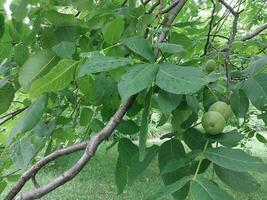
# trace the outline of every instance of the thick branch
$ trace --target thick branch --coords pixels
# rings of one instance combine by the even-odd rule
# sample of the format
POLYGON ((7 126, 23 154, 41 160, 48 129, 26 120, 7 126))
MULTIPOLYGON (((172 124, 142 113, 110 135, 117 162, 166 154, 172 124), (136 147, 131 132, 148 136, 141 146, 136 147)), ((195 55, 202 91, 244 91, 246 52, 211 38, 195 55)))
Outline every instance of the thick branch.
POLYGON ((267 29, 267 23, 265 23, 265 24, 259 27, 250 33, 246 34, 241 40, 241 41, 245 41, 249 40, 253 38, 259 34, 263 31, 267 29))
POLYGON ((160 14, 164 14, 169 12, 178 4, 180 0, 176 0, 174 1, 167 7, 163 9, 158 13, 160 14))
MULTIPOLYGON (((173 13, 171 13, 165 25, 164 24, 164 28, 170 28, 171 24, 172 24, 176 17, 179 13, 187 1, 188 0, 180 0, 178 4, 176 6, 173 11, 173 13)), ((167 35, 167 32, 163 31, 165 32, 161 32, 158 38, 158 43, 162 43, 165 39, 167 35)), ((157 57, 159 53, 159 49, 155 49, 155 53, 156 57, 157 57)))
POLYGON ((231 79, 232 81, 231 74, 231 68, 230 53, 232 46, 233 43, 235 39, 237 33, 239 14, 243 11, 239 12, 239 10, 240 4, 239 4, 237 13, 230 5, 229 5, 223 0, 219 0, 231 13, 234 17, 233 25, 232 28, 232 32, 229 39, 227 48, 225 50, 224 62, 226 71, 227 83, 226 81, 228 94, 228 99, 230 99, 231 93, 231 79))
POLYGON ((234 11, 234 9, 228 4, 223 0, 219 0, 219 2, 225 6, 231 13, 231 14, 235 16, 238 15, 238 12, 234 11))

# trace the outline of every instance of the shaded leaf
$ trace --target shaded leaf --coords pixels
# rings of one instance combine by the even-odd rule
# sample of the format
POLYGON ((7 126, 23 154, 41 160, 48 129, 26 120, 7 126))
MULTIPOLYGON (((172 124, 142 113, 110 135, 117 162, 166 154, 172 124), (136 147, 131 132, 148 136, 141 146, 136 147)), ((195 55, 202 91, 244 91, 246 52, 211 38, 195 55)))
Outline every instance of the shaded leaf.
POLYGON ((190 193, 193 200, 234 200, 231 196, 220 188, 215 184, 209 180, 203 177, 199 176, 198 175, 197 179, 192 181, 192 184, 190 189, 190 193))
POLYGON ((267 73, 262 73, 250 78, 244 82, 243 86, 242 88, 250 100, 253 105, 260 110, 265 110, 267 107, 267 73))
POLYGON ((193 177, 187 176, 179 180, 162 188, 157 192, 153 195, 146 199, 148 200, 152 200, 161 199, 166 196, 171 194, 179 190, 185 186, 190 180, 193 177))
POLYGON ((8 83, 4 85, 5 86, 0 87, 0 114, 1 114, 7 111, 11 105, 12 102, 15 96, 15 91, 12 85, 8 83))
POLYGON ((136 134, 140 129, 140 128, 134 121, 130 120, 122 120, 117 127, 117 130, 121 133, 131 135, 136 134))
MULTIPOLYGON (((185 151, 183 146, 181 142, 176 139, 172 139, 163 143, 160 147, 158 155, 158 162, 162 180, 163 180, 165 186, 167 186, 171 184, 176 182, 184 177, 189 175, 191 173, 190 172, 187 167, 180 168, 180 169, 170 173, 162 174, 162 172, 167 164, 167 163, 178 160, 179 159, 184 157, 185 155, 185 151)), ((185 199, 187 196, 189 190, 189 186, 188 184, 183 187, 183 188, 176 192, 172 193, 173 197, 177 199, 185 199)))
POLYGON ((178 95, 170 93, 167 92, 163 90, 159 90, 158 95, 154 97, 154 98, 158 104, 160 110, 167 116, 174 110, 178 107, 182 99, 182 95, 178 95))
POLYGON ((234 91, 231 96, 230 102, 232 110, 236 117, 241 118, 245 118, 247 112, 249 107, 249 101, 247 97, 243 91, 241 90, 237 91, 234 91))
POLYGON ((150 114, 151 100, 153 92, 153 88, 151 87, 149 91, 147 92, 146 97, 144 103, 144 109, 143 111, 141 124, 139 138, 139 160, 142 161, 143 161, 146 155, 146 145, 148 134, 148 127, 150 119, 150 114))
POLYGON ((234 189, 235 191, 239 191, 245 193, 255 192, 259 187, 260 186, 257 182, 255 178, 253 176, 246 172, 241 172, 233 171, 225 168, 219 167, 221 166, 214 165, 214 168, 215 172, 220 179, 222 181, 227 185, 234 189))
POLYGON ((263 161, 259 158, 251 156, 239 149, 232 149, 224 147, 219 147, 213 149, 211 148, 207 149, 204 154, 205 157, 213 162, 218 165, 225 168, 236 171, 243 172, 253 171, 258 172, 267 172, 267 164, 263 163, 263 161))

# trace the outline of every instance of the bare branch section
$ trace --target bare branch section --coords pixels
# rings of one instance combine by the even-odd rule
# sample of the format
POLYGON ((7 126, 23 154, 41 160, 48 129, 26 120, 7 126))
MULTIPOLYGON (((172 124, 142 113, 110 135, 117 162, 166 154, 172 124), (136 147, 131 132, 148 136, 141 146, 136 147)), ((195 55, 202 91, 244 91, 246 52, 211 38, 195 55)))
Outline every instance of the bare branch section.
MULTIPOLYGON (((165 25, 164 24, 164 28, 170 28, 171 24, 172 24, 176 17, 179 13, 187 1, 188 0, 180 0, 176 6, 173 10, 173 11, 170 15, 165 25)), ((167 35, 167 33, 168 32, 164 31, 162 32, 161 32, 158 38, 158 43, 162 43, 165 39, 167 35)), ((159 53, 159 49, 155 49, 155 53, 156 57, 157 57, 159 53)))
POLYGON ((180 0, 176 0, 174 1, 167 7, 163 9, 158 13, 160 14, 164 14, 169 12, 178 4, 180 0))
POLYGON ((267 29, 267 23, 265 23, 265 24, 259 27, 250 33, 249 33, 242 38, 241 41, 245 41, 249 40, 253 38, 262 32, 267 29))
POLYGON ((229 5, 223 0, 219 0, 219 2, 227 8, 234 17, 232 29, 232 32, 228 41, 228 45, 226 49, 225 48, 224 61, 226 71, 227 83, 226 81, 228 93, 228 99, 230 99, 231 93, 231 70, 230 53, 231 49, 237 33, 238 24, 239 14, 241 13, 239 10, 239 5, 238 7, 238 11, 236 11, 229 5))
POLYGON ((202 56, 206 55, 207 53, 210 42, 210 38, 212 29, 214 16, 215 12, 216 6, 213 0, 212 0, 213 8, 211 16, 211 19, 209 25, 209 29, 207 37, 207 40, 204 48, 204 52, 202 56))
POLYGON ((26 110, 28 107, 23 107, 25 108, 22 108, 7 114, 1 117, 0 118, 0 119, 4 119, 1 123, 0 121, 0 126, 1 126, 7 122, 12 119, 19 114, 26 110))
MULTIPOLYGON (((109 138, 116 127, 119 124, 123 117, 131 106, 135 99, 136 95, 129 98, 116 112, 104 128, 98 133, 85 142, 79 143, 56 151, 45 157, 32 166, 28 171, 24 173, 16 184, 11 190, 5 198, 5 200, 14 200, 12 199, 21 200, 27 200, 40 198, 50 192, 54 190, 60 186, 73 179, 83 168, 91 159, 95 154, 99 146, 105 139, 109 138), (38 171, 48 163, 62 156, 70 154, 85 149, 85 151, 81 158, 69 169, 60 176, 56 178, 52 181, 45 185, 37 188, 32 191, 27 192, 19 195, 18 194, 26 183, 31 179, 34 178, 38 171)), ((170 27, 175 18, 187 0, 181 0, 177 6, 174 13, 171 14, 164 27, 170 27)), ((165 38, 167 34, 166 33, 162 34, 161 32, 158 39, 158 42, 162 42, 165 38)))

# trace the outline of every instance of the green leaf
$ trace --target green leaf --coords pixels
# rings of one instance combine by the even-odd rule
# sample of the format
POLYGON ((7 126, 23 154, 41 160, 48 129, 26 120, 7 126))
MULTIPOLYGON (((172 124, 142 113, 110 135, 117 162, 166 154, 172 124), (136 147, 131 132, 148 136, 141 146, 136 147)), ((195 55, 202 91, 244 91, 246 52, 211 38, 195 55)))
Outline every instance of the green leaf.
POLYGON ((171 114, 171 112, 177 108, 181 102, 182 100, 182 95, 178 95, 167 92, 163 90, 159 90, 158 95, 154 97, 154 98, 158 105, 161 112, 167 116, 171 114))
POLYGON ((122 76, 118 84, 118 87, 119 93, 122 99, 122 101, 126 101, 128 97, 129 97, 141 91, 152 84, 155 78, 156 74, 158 70, 158 66, 157 65, 149 64, 141 64, 135 66, 123 75, 122 76))
POLYGON ((258 172, 267 172, 267 165, 259 158, 251 156, 239 149, 232 149, 224 147, 213 148, 208 148, 204 154, 205 157, 213 162, 218 165, 225 168, 236 171, 243 172, 253 171, 258 172))
POLYGON ((125 138, 121 138, 118 144, 118 150, 121 161, 122 159, 123 164, 128 166, 129 167, 131 166, 132 158, 135 154, 138 154, 138 146, 131 142, 133 141, 130 140, 125 138))
POLYGON ((211 141, 215 141, 213 142, 217 141, 221 143, 223 145, 229 147, 237 146, 239 142, 243 139, 244 139, 245 136, 242 134, 241 134, 235 130, 232 130, 232 131, 218 135, 219 136, 212 136, 206 137, 211 141))
POLYGON ((155 49, 156 48, 159 48, 162 52, 166 53, 175 54, 180 54, 182 56, 186 50, 184 48, 182 45, 175 44, 165 43, 156 43, 158 44, 154 44, 155 49))
POLYGON ((264 55, 260 57, 255 60, 252 61, 249 65, 244 71, 245 75, 253 75, 257 74, 261 72, 265 69, 266 69, 267 61, 267 55, 264 55))
POLYGON ((80 66, 78 73, 78 77, 80 77, 93 73, 103 72, 108 71, 124 66, 131 64, 131 60, 127 58, 119 57, 111 57, 98 55, 94 55, 86 59, 85 63, 80 66))
POLYGON ((253 105, 260 110, 265 110, 267 107, 267 73, 262 73, 250 78, 244 82, 243 86, 242 88, 250 100, 253 105))
POLYGON ((57 26, 77 26, 79 24, 79 20, 73 15, 69 14, 66 14, 60 13, 54 10, 49 10, 51 11, 47 11, 43 12, 43 14, 44 18, 45 18, 54 25, 57 26))
POLYGON ((153 195, 146 199, 149 200, 154 200, 161 199, 166 196, 171 194, 179 190, 185 186, 191 179, 193 177, 187 176, 173 183, 162 188, 157 192, 153 195))
POLYGON ((3 36, 5 32, 5 19, 4 14, 3 16, 0 12, 0 41, 3 36))
POLYGON ((47 98, 47 97, 48 96, 44 95, 40 97, 28 108, 27 108, 26 112, 20 121, 17 122, 14 126, 10 135, 9 136, 7 143, 10 144, 15 136, 19 133, 21 133, 29 131, 35 127, 41 119, 42 116, 46 108, 47 98))
POLYGON ((15 46, 14 49, 14 58, 15 62, 19 65, 21 65, 27 60, 29 56, 29 52, 28 48, 24 45, 23 44, 19 44, 15 46))
POLYGON ((122 40, 123 44, 135 53, 141 56, 147 60, 152 63, 155 61, 154 53, 147 40, 140 36, 133 36, 135 37, 126 38, 122 40))
POLYGON ((88 124, 91 120, 93 116, 93 112, 94 113, 92 109, 88 108, 83 108, 80 115, 80 125, 83 126, 89 125, 88 124))
POLYGON ((120 39, 124 30, 124 22, 123 17, 119 16, 113 20, 106 24, 104 28, 102 30, 103 35, 104 39, 105 42, 111 45, 117 43, 120 39))
POLYGON ((186 95, 186 101, 189 107, 190 107, 193 112, 198 113, 198 112, 200 109, 199 103, 198 99, 194 96, 190 95, 186 95))
POLYGON ((216 174, 220 179, 222 181, 227 185, 234 189, 236 191, 242 192, 245 193, 255 192, 260 186, 257 182, 255 178, 248 173, 246 172, 239 172, 233 171, 225 168, 219 167, 221 166, 214 165, 214 169, 216 174))
POLYGON ((150 120, 150 113, 151 101, 153 92, 153 88, 151 87, 147 93, 146 96, 144 104, 144 109, 143 111, 141 125, 139 137, 139 160, 142 161, 143 161, 146 155, 146 145, 148 134, 148 127, 150 120))
MULTIPOLYGON (((165 186, 167 186, 171 184, 176 182, 184 177, 189 175, 190 173, 188 166, 181 168, 180 169, 170 173, 162 174, 162 172, 168 163, 179 159, 185 157, 185 152, 184 148, 182 144, 179 140, 175 139, 171 139, 163 143, 160 147, 158 155, 159 169, 160 169, 161 177, 163 181, 165 186)), ((188 184, 183 187, 183 188, 176 192, 172 193, 173 197, 177 199, 185 199, 187 196, 189 188, 188 184)))
POLYGON ((54 54, 50 51, 46 50, 42 50, 31 56, 25 62, 20 69, 19 76, 19 81, 20 85, 24 88, 28 88, 33 80, 37 79, 41 77, 45 74, 54 66, 57 61, 57 60, 54 54))
POLYGON ((12 156, 12 159, 17 169, 25 170, 30 162, 35 153, 35 149, 34 147, 29 140, 30 139, 24 138, 17 142, 11 147, 10 152, 12 156))
POLYGON ((124 164, 120 156, 119 157, 116 164, 115 175, 115 183, 117 187, 118 193, 119 194, 121 194, 126 186, 128 181, 128 170, 129 170, 127 166, 127 165, 124 164))
POLYGON ((177 170, 181 168, 186 166, 198 156, 200 155, 200 151, 193 151, 187 154, 184 155, 186 156, 181 157, 178 159, 174 159, 167 163, 163 169, 161 173, 162 174, 164 174, 172 172, 177 170))
POLYGON ((0 194, 3 192, 7 185, 7 184, 3 179, 0 183, 0 194))
POLYGON ((156 84, 162 89, 175 94, 191 94, 195 93, 210 82, 214 82, 217 78, 213 75, 215 74, 206 75, 202 72, 200 68, 188 67, 183 67, 172 64, 161 64, 159 68, 159 71, 156 78, 156 84))
POLYGON ((265 144, 267 143, 267 139, 262 135, 258 133, 256 135, 257 140, 262 143, 265 144))
POLYGON ((36 97, 46 92, 55 92, 63 89, 68 86, 73 79, 76 66, 77 66, 77 61, 69 60, 61 60, 51 71, 41 78, 33 82, 30 92, 31 96, 36 97))
POLYGON ((74 54, 76 49, 74 48, 76 48, 75 43, 66 41, 63 41, 61 42, 56 45, 52 47, 52 49, 56 54, 58 56, 62 58, 67 58, 71 59, 73 54, 74 54))
POLYGON ((190 192, 192 199, 193 200, 234 200, 231 196, 216 185, 216 184, 205 178, 200 176, 198 176, 196 180, 192 181, 190 192))
POLYGON ((170 42, 173 43, 183 46, 183 47, 191 52, 192 52, 193 45, 192 40, 185 35, 185 34, 174 32, 172 32, 170 36, 170 42))
POLYGON ((186 143, 189 148, 193 150, 196 149, 204 149, 206 141, 207 140, 204 134, 197 130, 198 129, 192 128, 190 128, 184 133, 183 138, 184 142, 186 143))
POLYGON ((138 153, 133 155, 133 158, 132 158, 130 167, 129 172, 129 185, 132 185, 134 181, 135 180, 140 176, 154 159, 158 152, 158 148, 159 149, 157 145, 154 145, 146 149, 146 155, 143 161, 141 162, 139 162, 139 155, 138 153))
POLYGON ((4 86, 0 87, 0 114, 1 114, 7 111, 11 105, 12 102, 15 96, 15 91, 12 85, 8 83, 7 82, 4 86))
POLYGON ((249 101, 247 97, 243 91, 241 90, 237 90, 239 91, 233 91, 233 92, 231 96, 230 102, 231 106, 233 112, 237 118, 245 118, 249 107, 249 101))
POLYGON ((121 133, 129 135, 137 134, 135 133, 139 132, 140 128, 134 121, 130 120, 122 120, 117 127, 117 130, 121 133))
POLYGON ((12 3, 10 7, 10 8, 12 12, 12 18, 13 18, 18 21, 22 21, 27 15, 27 9, 28 1, 26 0, 19 0, 15 1, 12 1, 12 3))

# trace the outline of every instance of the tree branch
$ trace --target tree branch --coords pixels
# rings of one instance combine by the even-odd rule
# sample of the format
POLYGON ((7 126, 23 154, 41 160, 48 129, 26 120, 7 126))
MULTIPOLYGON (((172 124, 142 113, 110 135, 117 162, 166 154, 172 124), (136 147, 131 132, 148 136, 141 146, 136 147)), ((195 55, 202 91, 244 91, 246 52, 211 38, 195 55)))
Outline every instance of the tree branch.
POLYGON ((174 1, 167 7, 161 10, 158 14, 164 14, 169 12, 178 4, 180 0, 176 0, 174 1))
POLYGON ((233 43, 235 39, 235 37, 237 33, 239 14, 243 11, 239 11, 240 4, 239 4, 237 13, 230 5, 229 5, 223 0, 219 0, 231 13, 234 17, 232 29, 232 32, 228 41, 228 45, 226 49, 225 48, 224 61, 226 72, 227 81, 226 81, 228 96, 227 94, 228 99, 230 99, 231 93, 231 79, 232 81, 231 74, 231 68, 230 53, 232 46, 233 43))
MULTIPOLYGON (((178 4, 176 6, 173 11, 173 13, 171 13, 165 25, 164 24, 164 28, 170 28, 171 24, 172 24, 176 17, 179 13, 187 1, 188 0, 180 0, 178 4)), ((161 32, 158 38, 158 43, 162 43, 166 37, 167 36, 167 32, 163 31, 165 32, 161 32)), ((156 57, 157 57, 159 53, 159 49, 157 48, 156 47, 155 52, 156 57)))
POLYGON ((246 34, 241 40, 241 41, 245 41, 249 40, 253 38, 262 32, 267 29, 267 23, 265 23, 265 24, 259 27, 250 33, 246 34))
POLYGON ((210 39, 212 27, 214 17, 216 6, 213 0, 211 0, 213 5, 213 11, 212 9, 211 19, 209 25, 209 29, 207 37, 207 40, 205 45, 203 54, 202 56, 206 55, 207 53, 210 42, 210 39))
POLYGON ((143 5, 147 5, 151 0, 145 0, 147 1, 141 0, 141 2, 143 5))
POLYGON ((1 126, 7 122, 8 121, 12 119, 19 114, 26 110, 28 107, 24 107, 24 108, 16 110, 16 111, 9 113, 1 117, 0 118, 1 119, 4 119, 4 120, 0 123, 0 127, 1 126), (5 119, 4 118, 7 118, 5 119))

